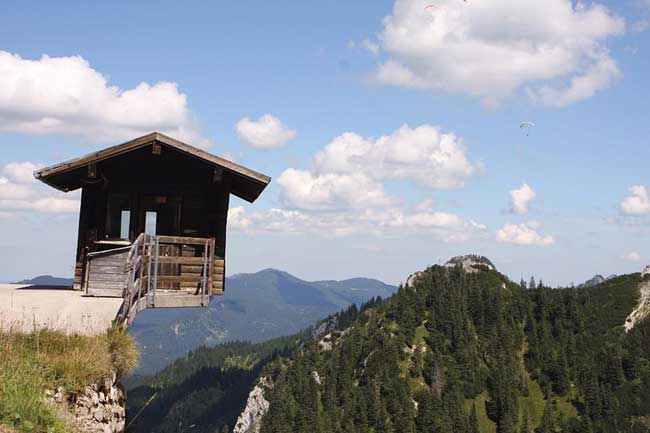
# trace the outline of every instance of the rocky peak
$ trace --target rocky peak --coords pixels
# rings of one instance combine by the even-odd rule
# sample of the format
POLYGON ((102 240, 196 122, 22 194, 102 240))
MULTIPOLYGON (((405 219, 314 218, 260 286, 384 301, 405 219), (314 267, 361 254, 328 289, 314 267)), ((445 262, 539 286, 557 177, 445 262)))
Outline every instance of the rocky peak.
MULTIPOLYGON (((476 273, 482 271, 492 271, 496 269, 493 263, 486 257, 477 255, 465 255, 453 257, 446 262, 443 266, 447 268, 452 268, 457 265, 461 265, 465 272, 472 273, 476 273)), ((409 275, 404 285, 408 287, 413 287, 416 280, 422 275, 422 270, 409 275)))
POLYGON ((617 275, 613 274, 606 277, 600 274, 595 275, 595 276, 581 284, 580 284, 576 287, 581 288, 586 288, 593 287, 611 279, 617 277, 617 275))
POLYGON ((457 256, 452 258, 443 265, 450 268, 461 265, 464 270, 469 273, 474 273, 485 270, 492 271, 496 269, 493 263, 487 258, 483 256, 475 255, 465 255, 461 256, 457 256))
POLYGON ((646 275, 650 275, 650 265, 646 266, 645 267, 641 273, 641 277, 645 277, 646 275))

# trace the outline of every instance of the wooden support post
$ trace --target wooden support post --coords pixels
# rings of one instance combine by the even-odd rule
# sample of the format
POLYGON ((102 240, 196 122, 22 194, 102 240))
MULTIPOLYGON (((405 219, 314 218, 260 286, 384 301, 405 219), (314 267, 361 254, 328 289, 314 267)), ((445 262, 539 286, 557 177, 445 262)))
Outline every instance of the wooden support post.
POLYGON ((203 258, 203 272, 202 276, 201 299, 201 305, 205 307, 205 296, 207 280, 207 271, 208 269, 207 262, 209 258, 208 254, 209 252, 209 242, 210 241, 206 240, 204 245, 203 258))
POLYGON ((158 236, 154 236, 155 247, 154 256, 154 270, 153 287, 151 307, 155 308, 155 301, 157 285, 159 261, 159 243, 158 236))

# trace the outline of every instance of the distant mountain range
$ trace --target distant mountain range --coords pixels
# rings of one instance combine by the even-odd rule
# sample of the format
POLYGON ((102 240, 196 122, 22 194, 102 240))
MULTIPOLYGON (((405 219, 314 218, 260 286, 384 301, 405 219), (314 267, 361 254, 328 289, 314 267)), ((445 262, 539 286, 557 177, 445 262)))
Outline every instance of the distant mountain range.
POLYGON ((224 342, 236 340, 258 342, 295 333, 321 319, 353 303, 360 304, 374 297, 389 297, 397 288, 374 279, 356 278, 340 281, 328 280, 311 282, 302 280, 285 272, 273 269, 268 269, 255 273, 234 275, 226 278, 226 291, 224 295, 213 299, 209 307, 205 309, 168 309, 146 310, 138 314, 130 330, 142 347, 142 357, 137 374, 150 374, 161 369, 174 360, 201 345, 212 346, 224 342))
POLYGON ((67 286, 71 287, 73 283, 73 279, 67 278, 55 277, 51 275, 41 275, 31 279, 27 279, 16 282, 16 284, 36 285, 41 286, 67 286))

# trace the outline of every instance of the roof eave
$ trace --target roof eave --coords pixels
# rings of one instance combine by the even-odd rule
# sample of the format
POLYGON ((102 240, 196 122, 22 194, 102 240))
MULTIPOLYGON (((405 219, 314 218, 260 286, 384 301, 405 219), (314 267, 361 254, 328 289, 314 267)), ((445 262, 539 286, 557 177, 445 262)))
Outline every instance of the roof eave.
POLYGON ((49 177, 61 173, 73 170, 88 164, 101 161, 129 152, 154 141, 158 141, 192 157, 198 158, 212 164, 217 165, 251 182, 258 184, 261 188, 259 193, 254 198, 240 197, 253 203, 270 182, 270 177, 187 144, 158 132, 154 132, 129 141, 76 158, 72 159, 47 167, 38 170, 33 173, 35 178, 60 191, 69 192, 69 188, 62 187, 50 181, 49 177))

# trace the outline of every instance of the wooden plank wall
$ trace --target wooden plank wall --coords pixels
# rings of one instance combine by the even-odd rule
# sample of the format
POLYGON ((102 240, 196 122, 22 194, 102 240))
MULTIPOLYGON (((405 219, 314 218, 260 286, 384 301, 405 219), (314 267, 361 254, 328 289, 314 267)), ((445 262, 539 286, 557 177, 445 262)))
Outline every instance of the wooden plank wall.
POLYGON ((122 297, 126 282, 126 276, 125 267, 128 254, 128 250, 120 249, 119 252, 112 253, 108 252, 92 257, 87 263, 86 282, 86 291, 88 295, 94 296, 117 297, 122 297))

